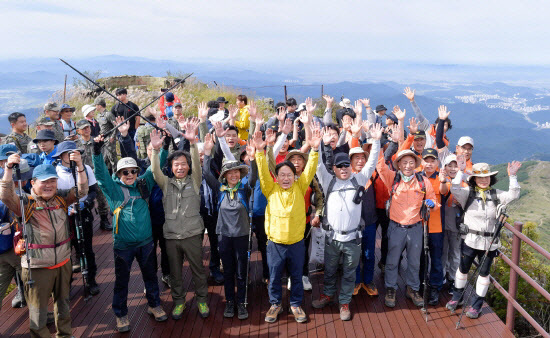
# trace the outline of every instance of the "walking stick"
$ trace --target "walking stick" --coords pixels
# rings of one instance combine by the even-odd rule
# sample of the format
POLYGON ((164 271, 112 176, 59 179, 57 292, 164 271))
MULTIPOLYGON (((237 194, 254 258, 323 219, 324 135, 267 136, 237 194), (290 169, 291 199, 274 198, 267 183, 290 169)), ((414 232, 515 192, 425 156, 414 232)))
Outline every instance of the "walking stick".
POLYGON ((91 298, 88 288, 88 268, 87 261, 85 253, 84 244, 84 236, 82 222, 82 218, 80 206, 80 202, 78 199, 78 188, 77 179, 76 164, 74 161, 70 161, 70 168, 75 184, 77 200, 75 204, 76 215, 75 218, 75 225, 76 233, 77 237, 78 249, 80 253, 80 258, 79 260, 81 269, 81 273, 83 278, 84 290, 84 300, 87 301, 91 298))
MULTIPOLYGON (((497 224, 493 235, 490 244, 483 255, 473 274, 469 278, 465 287, 465 290, 478 276, 483 265, 494 242, 499 236, 502 228, 508 216, 506 213, 506 205, 499 205, 497 208, 497 224)), ((468 295, 463 303, 463 308, 456 325, 457 330, 460 326, 462 318, 465 312, 464 307, 468 305, 471 297, 473 293, 474 286, 472 285, 468 291, 468 295)))
POLYGON ((251 255, 252 243, 252 220, 253 214, 254 192, 254 187, 250 187, 252 188, 252 192, 250 197, 249 212, 249 235, 248 242, 247 263, 247 267, 245 293, 245 299, 244 303, 246 307, 248 304, 247 300, 248 290, 248 284, 249 272, 251 255))
POLYGON ((135 116, 138 115, 146 122, 148 123, 161 132, 163 130, 161 129, 151 122, 146 118, 141 115, 141 112, 173 89, 179 85, 185 82, 186 79, 193 75, 193 73, 190 74, 176 83, 154 99, 138 111, 137 111, 121 101, 114 95, 108 91, 103 87, 94 81, 71 65, 62 59, 59 60, 72 69, 91 83, 96 86, 104 92, 110 96, 130 110, 134 112, 132 115, 127 118, 122 122, 110 130, 104 133, 103 136, 107 136, 118 129, 122 125, 135 116))
POLYGON ((25 252, 29 277, 28 281, 25 283, 30 287, 28 288, 33 288, 34 284, 34 280, 32 278, 32 270, 30 264, 29 242, 26 219, 25 214, 25 210, 23 198, 23 193, 21 181, 21 175, 20 168, 18 164, 12 164, 16 172, 16 178, 18 182, 19 197, 21 214, 23 235, 25 246, 25 252))
POLYGON ((428 232, 429 234, 428 224, 430 216, 430 211, 424 202, 421 211, 422 222, 423 228, 423 236, 424 258, 424 279, 423 284, 424 288, 423 293, 423 306, 421 309, 425 316, 425 321, 428 322, 428 314, 429 316, 428 307, 428 281, 429 275, 428 271, 429 255, 429 239, 428 232))

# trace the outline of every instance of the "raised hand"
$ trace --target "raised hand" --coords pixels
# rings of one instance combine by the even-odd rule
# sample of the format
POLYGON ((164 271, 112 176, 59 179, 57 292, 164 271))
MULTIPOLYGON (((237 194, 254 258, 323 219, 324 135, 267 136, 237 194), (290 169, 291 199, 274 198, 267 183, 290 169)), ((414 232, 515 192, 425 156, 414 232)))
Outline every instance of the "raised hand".
POLYGON ((323 95, 323 98, 326 102, 327 109, 328 108, 332 107, 334 100, 334 98, 328 95, 323 95))
POLYGON ((521 167, 522 165, 522 163, 518 161, 513 161, 510 163, 508 163, 508 169, 507 167, 508 175, 511 176, 515 176, 521 167))
MULTIPOLYGON (((130 127, 130 123, 129 120, 118 127, 118 130, 122 137, 124 137, 128 135, 128 131, 130 127)), ((119 116, 115 118, 115 121, 117 125, 118 125, 124 121, 124 117, 123 116, 119 116)))
POLYGON ((445 183, 447 181, 447 177, 445 167, 442 167, 440 170, 439 175, 439 179, 441 183, 445 183))
POLYGON ((305 102, 306 104, 306 112, 312 115, 317 107, 316 103, 315 106, 313 103, 313 99, 309 97, 308 97, 305 102))
POLYGON ((215 122, 214 123, 214 127, 216 134, 217 138, 224 137, 227 132, 227 130, 224 130, 223 125, 221 121, 217 121, 215 122))
POLYGON ((309 144, 313 150, 318 150, 321 140, 323 137, 319 129, 316 129, 312 131, 311 138, 309 142, 309 144))
POLYGON ((383 130, 383 126, 382 128, 381 124, 376 124, 371 128, 370 133, 370 137, 375 140, 380 140, 382 136, 383 130))
POLYGON ((212 134, 208 133, 207 133, 204 138, 204 149, 205 155, 210 155, 212 150, 214 146, 214 143, 212 138, 212 134))
POLYGON ((450 111, 448 111, 446 106, 444 105, 440 105, 438 109, 438 113, 440 121, 441 120, 445 120, 449 117, 450 113, 450 111))
POLYGON ((329 132, 330 129, 327 127, 325 127, 323 128, 322 137, 323 143, 328 146, 333 139, 332 135, 329 132))
POLYGON ((235 120, 236 117, 238 112, 238 107, 236 105, 232 104, 228 106, 229 113, 229 117, 231 120, 235 120))
POLYGON ((253 141, 254 139, 255 150, 258 151, 263 151, 267 142, 262 139, 262 135, 261 131, 256 131, 254 134, 253 141))
POLYGON ((275 144, 276 140, 276 134, 273 129, 269 128, 266 131, 266 141, 268 145, 272 146, 275 144))
POLYGON ((281 132, 288 135, 292 130, 292 121, 290 119, 286 119, 284 122, 284 124, 281 129, 281 132))
POLYGON ((359 100, 367 109, 370 108, 370 100, 369 98, 365 98, 363 99, 359 99, 359 100))
POLYGON ((410 87, 406 87, 404 90, 404 93, 403 93, 411 102, 414 101, 415 95, 415 90, 411 90, 410 87))
POLYGON ((311 113, 307 112, 308 111, 304 111, 300 113, 300 117, 296 119, 295 122, 297 120, 301 122, 306 126, 310 124, 312 120, 312 116, 311 113))
POLYGON ((201 102, 198 106, 198 118, 199 118, 201 122, 205 122, 207 120, 208 116, 208 110, 207 103, 205 102, 201 102))
POLYGON ((276 116, 278 121, 279 121, 279 126, 281 126, 283 124, 286 117, 286 113, 287 113, 286 107, 282 106, 278 108, 276 116))
POLYGON ((372 124, 367 121, 363 121, 362 124, 363 131, 366 133, 368 133, 370 128, 372 124))
POLYGON ((150 141, 151 145, 155 150, 159 150, 162 145, 165 138, 161 132, 155 129, 153 129, 150 134, 150 141))
POLYGON ((162 129, 166 128, 166 125, 167 123, 165 119, 159 116, 160 117, 156 118, 155 122, 156 122, 157 127, 162 129))
POLYGON ((264 119, 263 115, 261 111, 257 110, 256 113, 256 117, 255 121, 257 125, 261 125, 264 124, 264 119))
POLYGON ((414 117, 410 119, 409 120, 409 125, 408 127, 411 134, 413 134, 417 132, 418 130, 418 124, 415 118, 414 117))
POLYGON ((185 131, 184 137, 193 145, 196 141, 196 134, 200 120, 197 118, 192 118, 189 122, 185 131))
POLYGON ((466 168, 466 162, 465 155, 457 155, 457 164, 460 170, 464 172, 464 171, 466 168))
POLYGON ((399 106, 395 106, 393 112, 393 113, 397 118, 400 121, 404 121, 406 115, 406 111, 405 109, 401 110, 399 106))
POLYGON ((312 131, 317 130, 321 130, 321 126, 319 122, 313 121, 312 121, 310 125, 311 132, 312 131))
POLYGON ((254 100, 250 100, 249 103, 249 108, 248 110, 250 115, 250 119, 252 120, 256 120, 257 114, 257 106, 254 100))
POLYGON ((356 114, 356 116, 361 116, 362 112, 362 105, 361 100, 356 100, 354 106, 353 110, 356 114))
POLYGON ((253 140, 248 140, 246 146, 246 153, 249 159, 249 160, 253 160, 255 156, 255 145, 253 140))
POLYGON ((390 136, 393 142, 399 142, 399 129, 398 125, 394 124, 388 128, 388 133, 390 136))
POLYGON ((354 137, 359 137, 362 129, 362 125, 358 118, 357 118, 353 120, 351 127, 351 132, 354 137))

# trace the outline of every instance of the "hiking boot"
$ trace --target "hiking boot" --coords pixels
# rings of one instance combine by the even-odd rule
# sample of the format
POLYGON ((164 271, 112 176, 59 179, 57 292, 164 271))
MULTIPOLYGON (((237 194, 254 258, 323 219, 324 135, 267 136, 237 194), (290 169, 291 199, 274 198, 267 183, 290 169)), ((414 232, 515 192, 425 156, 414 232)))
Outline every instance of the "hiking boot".
POLYGON ((88 288, 88 291, 90 295, 94 296, 99 294, 100 293, 100 289, 95 280, 93 280, 88 283, 86 287, 88 288))
POLYGON ((391 308, 395 307, 396 303, 396 289, 392 288, 387 288, 386 291, 385 301, 385 305, 391 308))
POLYGON ((148 307, 147 313, 154 316, 155 320, 159 322, 166 321, 168 318, 161 306, 158 306, 154 308, 148 307))
POLYGON ((302 276, 303 288, 304 291, 311 291, 312 289, 312 285, 310 281, 308 276, 302 276))
POLYGON ((162 275, 161 279, 164 284, 169 288, 171 288, 171 282, 170 275, 162 275))
POLYGON ((372 282, 368 284, 367 285, 363 284, 363 287, 369 296, 378 296, 378 293, 379 295, 376 285, 373 283, 375 282, 372 282))
POLYGON ((185 303, 181 304, 179 304, 174 307, 171 315, 174 320, 178 320, 182 318, 184 309, 185 309, 185 303))
POLYGON ((454 285, 454 281, 449 287, 448 292, 449 295, 453 295, 453 293, 454 293, 456 289, 454 285))
POLYGON ((130 331, 130 324, 127 316, 122 316, 124 317, 116 317, 117 329, 118 332, 122 332, 121 333, 130 331))
POLYGON ((24 294, 21 288, 17 287, 17 292, 13 299, 11 304, 12 308, 22 308, 26 306, 27 305, 26 302, 24 295, 24 294))
POLYGON ((469 307, 466 313, 466 315, 468 318, 475 319, 479 318, 479 317, 481 313, 481 309, 477 310, 472 307, 469 307))
POLYGON ((214 268, 212 268, 210 272, 210 275, 213 279, 216 284, 222 284, 224 283, 224 279, 223 275, 218 267, 214 268))
POLYGON ((197 304, 199 311, 199 315, 203 318, 207 318, 209 315, 209 308, 206 302, 201 302, 203 303, 197 303, 197 304))
POLYGON ((233 301, 227 301, 226 304, 224 312, 224 317, 229 318, 230 318, 234 317, 235 305, 233 301))
POLYGON ((312 303, 312 306, 317 309, 319 309, 324 308, 324 307, 332 302, 332 298, 324 294, 321 294, 320 298, 318 300, 314 300, 312 303))
POLYGON ((450 313, 454 313, 459 305, 459 302, 454 300, 450 300, 446 305, 446 308, 452 312, 450 313))
POLYGON ((240 303, 238 304, 237 305, 238 319, 243 320, 248 318, 248 312, 244 303, 240 303))
POLYGON ((355 285, 352 295, 355 296, 357 295, 363 286, 363 283, 358 283, 360 284, 355 284, 355 285))
POLYGON ((439 291, 435 288, 430 288, 429 296, 428 300, 428 304, 434 306, 438 304, 439 302, 439 291))
POLYGON ((424 306, 424 302, 418 291, 413 290, 411 287, 407 286, 406 297, 412 300, 413 304, 418 307, 422 307, 424 306))
POLYGON ((277 318, 279 314, 283 311, 281 304, 272 304, 266 315, 265 320, 266 322, 273 323, 277 321, 277 318))
POLYGON ((55 317, 53 312, 49 312, 48 310, 47 314, 47 318, 46 322, 48 326, 49 325, 55 323, 55 317))
POLYGON ((299 306, 297 307, 291 306, 291 311, 295 318, 296 322, 301 323, 305 322, 307 321, 307 317, 305 313, 301 307, 299 306))
POLYGON ((347 321, 351 320, 351 313, 349 308, 349 304, 340 304, 340 319, 343 321, 347 321))
POLYGON ((113 228, 106 215, 101 217, 100 225, 100 229, 107 231, 112 231, 113 229, 113 228))

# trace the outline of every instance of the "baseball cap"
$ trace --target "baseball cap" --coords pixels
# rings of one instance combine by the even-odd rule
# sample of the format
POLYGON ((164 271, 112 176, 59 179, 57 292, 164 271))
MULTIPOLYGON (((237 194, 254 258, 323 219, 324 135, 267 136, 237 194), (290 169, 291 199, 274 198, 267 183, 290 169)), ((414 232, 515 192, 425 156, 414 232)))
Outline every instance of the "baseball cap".
POLYGON ((423 150, 422 154, 422 158, 424 159, 428 157, 432 157, 436 159, 438 159, 438 154, 436 150, 432 148, 427 148, 423 150))
POLYGON ((457 144, 459 145, 457 146, 462 146, 466 144, 471 144, 473 148, 474 146, 474 142, 473 138, 472 138, 468 136, 461 136, 457 144))
POLYGON ((306 110, 306 105, 305 103, 301 103, 298 107, 296 111, 297 112, 301 112, 306 110))
POLYGON ((58 105, 54 102, 49 102, 44 105, 44 111, 60 111, 60 109, 58 105))
POLYGON ((454 154, 452 154, 445 157, 444 164, 446 166, 450 164, 450 163, 454 161, 454 162, 458 162, 457 160, 457 156, 454 154))
POLYGON ((426 138, 426 135, 425 131, 421 130, 420 130, 413 133, 412 134, 414 137, 414 139, 419 138, 426 138))
POLYGON ((348 154, 341 152, 337 154, 336 154, 334 158, 334 166, 336 166, 346 164, 349 166, 350 164, 350 159, 348 154))
POLYGON ((39 125, 44 125, 51 126, 55 124, 53 120, 51 118, 47 116, 44 116, 37 119, 36 124, 39 125))
POLYGON ((181 102, 177 102, 175 103, 174 104, 174 108, 177 107, 182 107, 182 103, 181 102))
POLYGON ((91 125, 86 119, 82 119, 76 122, 76 128, 79 129, 83 129, 91 125))
POLYGON ((58 178, 58 176, 56 170, 54 166, 50 164, 42 164, 37 166, 36 166, 33 172, 33 177, 37 180, 42 181, 47 180, 51 178, 58 178))
POLYGON ((17 153, 18 151, 17 147, 13 144, 9 143, 8 144, 0 145, 0 160, 7 160, 8 156, 9 158, 10 153, 17 153))

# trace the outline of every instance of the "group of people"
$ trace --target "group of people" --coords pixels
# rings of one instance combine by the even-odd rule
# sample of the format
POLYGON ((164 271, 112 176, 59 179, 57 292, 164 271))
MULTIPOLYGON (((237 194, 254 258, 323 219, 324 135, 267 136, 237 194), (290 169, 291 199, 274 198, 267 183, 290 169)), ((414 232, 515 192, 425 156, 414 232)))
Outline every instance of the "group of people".
POLYGON ((463 135, 453 149, 446 135, 452 126, 446 106, 439 107, 437 120, 431 125, 416 103, 414 90, 404 89, 415 113, 405 130, 406 111, 397 106, 390 112, 382 104, 372 110, 369 99, 343 100, 333 115, 334 98, 325 95, 326 108, 322 117, 313 116, 317 107, 310 98, 300 105, 292 97, 274 106, 274 113, 260 111, 255 102, 240 94, 232 105, 223 97, 199 105, 197 116, 184 116, 179 98, 169 92, 163 96, 158 109, 148 109, 140 119, 137 105, 128 100, 126 88, 116 90, 117 100, 109 111, 102 96, 82 108, 83 120, 73 121, 74 106, 46 103, 43 115, 36 122, 36 138, 29 138, 25 114, 13 113, 8 117, 12 130, 0 147, 0 215, 2 219, 0 241, 0 300, 14 277, 18 290, 11 305, 18 308, 28 304, 31 336, 48 337, 47 323, 54 318, 58 336, 71 336, 69 293, 73 274, 86 269, 85 288, 92 297, 101 291, 95 279, 97 268, 93 247, 93 209, 97 207, 102 230, 112 231, 115 277, 112 305, 118 332, 130 331, 127 303, 129 276, 135 259, 143 277, 149 313, 159 322, 168 319, 160 300, 157 253, 160 248, 161 279, 171 290, 173 305, 170 316, 176 320, 184 316, 186 289, 182 278, 184 259, 188 261, 200 317, 208 317, 208 278, 224 286, 225 302, 224 317, 248 318, 247 289, 252 232, 262 257, 262 281, 267 285, 270 305, 264 321, 273 323, 283 311, 282 280, 287 275, 290 311, 297 322, 307 322, 307 315, 302 308, 304 292, 311 290, 309 256, 312 246, 323 252, 323 288, 312 306, 319 309, 337 301, 341 320, 351 320, 350 302, 362 290, 372 297, 380 294, 374 281, 376 229, 381 228, 381 255, 378 265, 385 284, 385 306, 394 307, 402 258, 406 254, 406 268, 401 271, 406 285, 406 296, 418 307, 424 306, 422 291, 425 269, 428 275, 429 305, 437 305, 445 285, 453 296, 446 306, 453 311, 461 304, 469 270, 475 258, 490 250, 475 285, 475 295, 470 304, 464 304, 467 317, 478 318, 489 284, 489 270, 499 244, 491 242, 500 208, 520 196, 516 175, 522 164, 514 161, 508 165, 509 191, 495 190, 496 174, 487 163, 472 163, 474 139, 463 135), (203 265, 203 239, 206 232, 210 246, 209 275, 203 265), (424 265, 423 228, 428 229, 429 265, 424 265), (321 232, 324 244, 311 241, 312 232, 321 232), (48 314, 49 297, 54 299, 55 311, 48 314))

